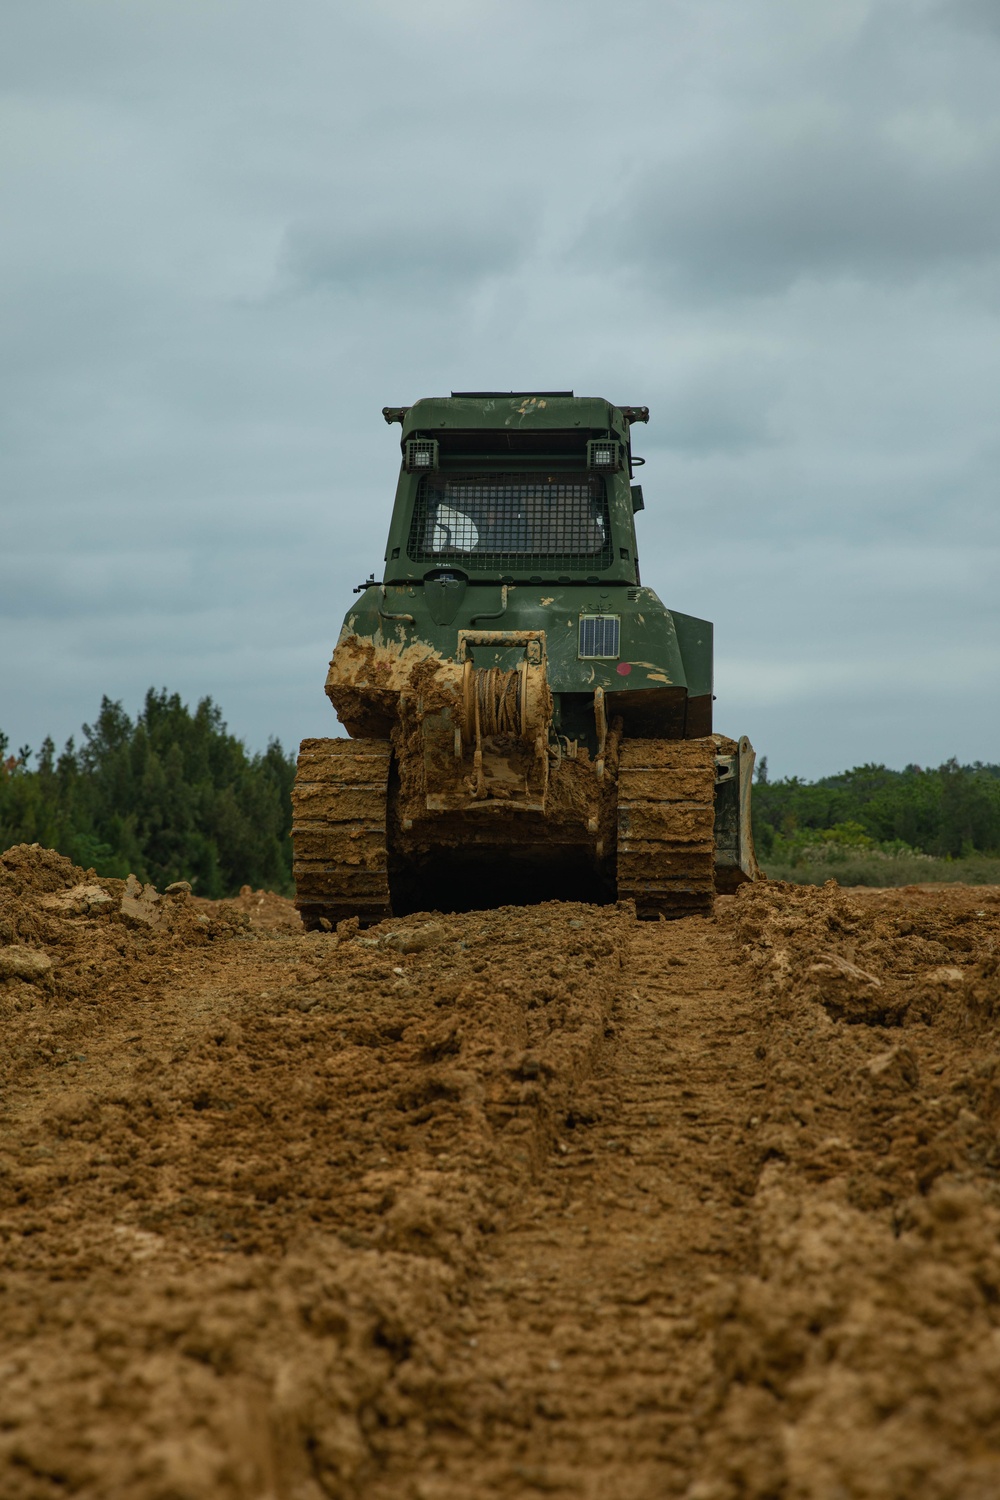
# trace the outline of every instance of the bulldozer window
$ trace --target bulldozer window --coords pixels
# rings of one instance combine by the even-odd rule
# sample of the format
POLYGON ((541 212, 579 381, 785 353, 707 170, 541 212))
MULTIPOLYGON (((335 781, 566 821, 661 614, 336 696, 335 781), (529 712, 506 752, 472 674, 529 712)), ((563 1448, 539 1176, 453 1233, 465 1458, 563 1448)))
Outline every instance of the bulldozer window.
POLYGON ((407 551, 416 562, 460 554, 470 565, 491 568, 508 564, 525 567, 558 562, 559 566, 608 566, 612 560, 609 518, 604 482, 600 477, 585 473, 568 475, 520 474, 507 475, 425 476, 420 482, 407 551))
POLYGON ((467 540, 474 549, 478 544, 478 533, 469 516, 441 503, 428 518, 428 525, 430 536, 430 548, 435 553, 447 552, 461 549, 461 539, 467 540))

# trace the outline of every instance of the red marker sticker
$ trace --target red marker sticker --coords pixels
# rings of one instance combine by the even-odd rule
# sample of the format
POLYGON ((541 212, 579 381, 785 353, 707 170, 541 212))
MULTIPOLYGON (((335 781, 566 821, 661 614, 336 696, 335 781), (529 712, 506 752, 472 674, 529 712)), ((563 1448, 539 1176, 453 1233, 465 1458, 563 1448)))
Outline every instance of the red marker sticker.
POLYGON ((622 676, 626 676, 630 675, 632 668, 630 663, 622 662, 617 665, 617 673, 622 676))

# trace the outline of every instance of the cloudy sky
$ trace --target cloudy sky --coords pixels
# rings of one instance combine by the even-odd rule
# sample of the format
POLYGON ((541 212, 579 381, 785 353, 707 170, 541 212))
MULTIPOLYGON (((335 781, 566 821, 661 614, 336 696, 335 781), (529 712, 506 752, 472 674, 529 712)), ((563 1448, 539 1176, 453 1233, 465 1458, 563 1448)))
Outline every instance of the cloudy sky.
POLYGON ((380 566, 399 453, 379 408, 458 388, 566 388, 652 408, 637 449, 645 455, 642 576, 671 606, 716 622, 718 728, 749 733, 775 772, 817 776, 863 762, 1000 761, 1000 424, 1000 4, 983 0, 519 0, 4 0, 0 20, 0 344, 0 726, 15 745, 76 734, 106 693, 134 712, 150 684, 214 700, 250 747, 338 731, 321 685, 352 585, 380 566))

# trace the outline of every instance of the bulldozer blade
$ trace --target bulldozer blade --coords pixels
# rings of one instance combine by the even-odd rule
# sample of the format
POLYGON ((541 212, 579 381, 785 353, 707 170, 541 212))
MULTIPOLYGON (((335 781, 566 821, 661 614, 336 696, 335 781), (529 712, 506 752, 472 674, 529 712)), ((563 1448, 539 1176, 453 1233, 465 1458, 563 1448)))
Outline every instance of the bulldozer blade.
POLYGON ((762 873, 755 855, 751 817, 751 796, 755 752, 747 737, 743 736, 732 752, 717 755, 717 778, 715 790, 715 887, 719 894, 731 894, 743 883, 762 879, 762 873))

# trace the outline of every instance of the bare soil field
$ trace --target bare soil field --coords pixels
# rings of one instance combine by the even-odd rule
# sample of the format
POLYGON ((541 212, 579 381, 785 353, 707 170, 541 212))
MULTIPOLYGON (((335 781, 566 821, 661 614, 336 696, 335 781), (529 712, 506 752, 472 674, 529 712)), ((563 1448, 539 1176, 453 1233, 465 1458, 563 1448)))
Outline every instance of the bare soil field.
POLYGON ((432 913, 306 936, 289 902, 258 891, 221 904, 93 876, 47 850, 18 846, 0 858, 0 1493, 8 1500, 348 1500, 462 1500, 543 1495, 601 1500, 995 1500, 1000 1479, 1000 887, 846 890, 763 883, 719 903, 716 918, 637 924, 632 908, 555 903, 453 916, 432 913))

